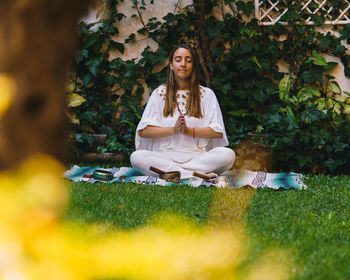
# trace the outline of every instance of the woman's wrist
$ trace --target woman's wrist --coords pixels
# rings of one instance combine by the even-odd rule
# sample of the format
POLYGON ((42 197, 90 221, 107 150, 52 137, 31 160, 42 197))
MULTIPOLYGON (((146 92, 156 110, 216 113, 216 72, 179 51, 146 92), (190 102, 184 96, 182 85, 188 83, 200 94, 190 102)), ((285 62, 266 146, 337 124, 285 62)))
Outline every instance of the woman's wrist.
POLYGON ((172 134, 173 136, 178 134, 179 133, 176 126, 175 126, 173 127, 172 128, 172 134))
POLYGON ((192 138, 192 134, 193 128, 185 127, 185 129, 183 133, 185 136, 191 136, 192 138))

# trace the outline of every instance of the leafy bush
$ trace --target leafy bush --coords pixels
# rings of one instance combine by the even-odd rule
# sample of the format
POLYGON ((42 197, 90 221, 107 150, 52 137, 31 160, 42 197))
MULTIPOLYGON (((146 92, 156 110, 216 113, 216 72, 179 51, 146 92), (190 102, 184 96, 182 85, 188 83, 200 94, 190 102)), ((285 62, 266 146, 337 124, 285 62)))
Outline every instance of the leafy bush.
POLYGON ((338 85, 327 72, 334 67, 335 63, 329 63, 314 50, 311 57, 305 60, 298 75, 302 81, 296 85, 304 85, 301 88, 297 86, 291 89, 291 78, 288 74, 280 82, 278 91, 280 102, 271 106, 269 111, 261 116, 262 127, 266 127, 266 136, 279 161, 279 165, 282 169, 309 170, 315 172, 328 170, 332 172, 345 167, 350 155, 348 138, 350 130, 350 124, 346 121, 350 113, 350 97, 341 94, 341 90, 338 85))
POLYGON ((125 16, 117 12, 116 5, 118 1, 108 1, 109 13, 106 19, 91 24, 87 24, 83 22, 80 25, 80 49, 76 56, 73 77, 71 81, 75 83, 77 94, 84 98, 84 102, 71 109, 70 116, 74 125, 73 130, 77 156, 84 152, 103 152, 107 151, 112 152, 122 152, 128 154, 132 151, 134 144, 133 140, 135 128, 135 124, 139 121, 142 108, 137 106, 142 97, 143 88, 137 78, 141 66, 132 61, 123 61, 119 58, 109 60, 109 51, 116 49, 122 52, 124 51, 124 45, 110 39, 120 31, 113 26, 125 16), (96 139, 92 134, 107 134, 107 140, 103 146, 101 143, 96 143, 96 139), (124 90, 123 96, 118 92, 122 89, 124 90), (128 98, 131 94, 135 98, 128 98), (122 113, 118 112, 122 107, 122 113), (116 118, 120 113, 120 119, 116 118))

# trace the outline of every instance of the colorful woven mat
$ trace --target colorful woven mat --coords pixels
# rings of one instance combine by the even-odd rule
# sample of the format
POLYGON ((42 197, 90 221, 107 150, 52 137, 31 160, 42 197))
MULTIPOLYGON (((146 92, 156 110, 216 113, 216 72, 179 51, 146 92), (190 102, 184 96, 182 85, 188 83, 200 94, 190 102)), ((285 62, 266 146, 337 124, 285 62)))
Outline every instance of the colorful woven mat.
POLYGON ((308 188, 303 181, 303 175, 291 172, 287 173, 276 173, 256 172, 245 170, 231 170, 213 180, 207 181, 196 177, 189 179, 185 179, 178 183, 168 182, 156 176, 144 176, 142 175, 132 168, 128 167, 113 168, 87 167, 80 167, 75 164, 72 168, 64 173, 64 177, 75 182, 82 181, 93 183, 98 181, 102 182, 119 183, 127 182, 150 185, 156 185, 167 186, 179 184, 186 184, 195 187, 199 186, 225 188, 240 188, 244 186, 250 186, 257 189, 260 188, 283 189, 296 189, 303 190, 308 188), (93 172, 98 169, 111 172, 113 175, 113 179, 106 181, 93 179, 93 172))

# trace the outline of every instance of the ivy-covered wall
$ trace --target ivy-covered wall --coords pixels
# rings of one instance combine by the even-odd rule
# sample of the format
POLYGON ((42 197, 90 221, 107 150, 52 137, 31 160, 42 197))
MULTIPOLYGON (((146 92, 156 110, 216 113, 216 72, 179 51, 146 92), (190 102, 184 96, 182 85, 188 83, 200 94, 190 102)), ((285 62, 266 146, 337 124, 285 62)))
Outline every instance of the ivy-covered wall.
MULTIPOLYGON (((71 117, 74 127, 77 153, 94 150, 100 152, 117 151, 129 154, 134 148, 134 131, 143 110, 144 98, 153 89, 165 80, 165 65, 169 50, 178 43, 185 42, 196 46, 201 58, 202 84, 211 87, 217 95, 222 108, 231 146, 233 147, 243 139, 255 137, 256 141, 273 149, 279 170, 339 172, 346 172, 350 157, 348 140, 350 135, 350 99, 348 89, 334 75, 335 71, 341 71, 342 75, 350 77, 350 58, 348 46, 350 35, 350 25, 326 27, 322 25, 323 19, 322 11, 314 16, 315 26, 303 25, 304 12, 287 0, 288 11, 283 18, 287 25, 260 26, 253 16, 254 1, 221 0, 198 0, 188 4, 184 1, 169 1, 170 11, 165 9, 165 1, 130 1, 104 0, 105 12, 98 23, 81 24, 81 48, 76 57, 71 90, 77 95, 71 95, 71 117), (96 145, 93 134, 107 133, 107 142, 103 145, 96 145), (330 57, 338 59, 338 63, 333 62, 330 57)), ((333 4, 341 8, 342 0, 332 0, 333 4)))
MULTIPOLYGON (((135 34, 135 39, 125 45, 124 52, 114 51, 110 52, 111 58, 119 57, 124 60, 135 58, 141 58, 143 50, 149 45, 153 51, 159 47, 156 41, 155 41, 146 34, 141 34, 136 31, 143 27, 143 23, 148 22, 148 20, 156 15, 158 19, 162 22, 164 16, 165 16, 169 13, 180 13, 184 8, 193 4, 193 0, 185 0, 181 1, 177 0, 154 0, 154 5, 148 5, 146 10, 141 9, 139 14, 135 18, 135 8, 132 1, 124 1, 118 4, 118 10, 126 16, 118 25, 119 33, 113 39, 123 44, 130 34, 135 34)), ((339 58, 328 54, 323 54, 327 61, 337 62, 338 64, 335 68, 330 71, 341 88, 346 91, 350 91, 350 78, 346 77, 344 73, 344 68, 339 58)), ((226 13, 232 13, 228 5, 224 5, 223 7, 219 6, 213 7, 210 14, 219 20, 223 20, 221 8, 223 8, 226 13)), ((340 38, 340 34, 334 29, 332 25, 322 25, 322 27, 316 27, 316 30, 325 34, 329 32, 335 36, 340 38)), ((85 22, 92 22, 96 21, 96 11, 99 15, 98 9, 93 9, 89 17, 85 22)), ((281 72, 288 72, 288 65, 285 64, 283 60, 278 63, 281 72)), ((346 40, 342 40, 342 45, 348 50, 346 54, 350 54, 350 44, 347 44, 346 40)), ((245 16, 243 20, 247 21, 248 20, 245 16)), ((98 8, 102 9, 102 5, 98 8)), ((279 38, 282 40, 285 38, 279 38)))

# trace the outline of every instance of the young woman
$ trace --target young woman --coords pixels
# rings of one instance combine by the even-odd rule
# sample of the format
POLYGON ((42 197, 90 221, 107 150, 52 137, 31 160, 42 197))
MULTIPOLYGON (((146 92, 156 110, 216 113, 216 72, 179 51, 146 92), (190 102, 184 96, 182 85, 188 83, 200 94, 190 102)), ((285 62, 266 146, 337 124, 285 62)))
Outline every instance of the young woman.
POLYGON ((153 91, 149 99, 137 129, 135 141, 136 145, 136 150, 131 156, 130 160, 133 167, 144 175, 155 175, 148 169, 152 166, 167 172, 174 171, 180 171, 182 179, 193 177, 194 171, 211 176, 222 173, 232 167, 235 157, 233 150, 225 147, 228 142, 220 108, 214 92, 210 89, 199 85, 199 60, 196 51, 187 45, 179 45, 170 53, 166 85, 162 85, 153 91))

